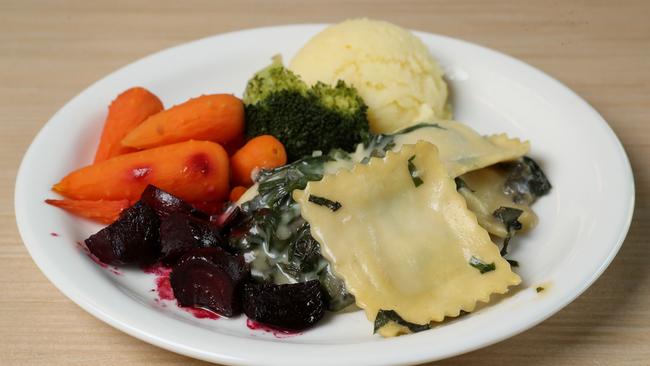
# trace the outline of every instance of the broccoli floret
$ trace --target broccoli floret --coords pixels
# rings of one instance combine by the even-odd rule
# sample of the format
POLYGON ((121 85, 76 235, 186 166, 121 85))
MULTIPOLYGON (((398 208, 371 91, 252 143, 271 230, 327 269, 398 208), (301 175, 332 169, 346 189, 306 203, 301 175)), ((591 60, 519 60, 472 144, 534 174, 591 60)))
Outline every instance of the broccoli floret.
POLYGON ((335 87, 320 82, 310 88, 292 72, 283 67, 280 58, 274 58, 273 64, 257 73, 248 83, 244 96, 246 119, 246 136, 251 137, 267 134, 273 135, 284 144, 289 161, 294 161, 317 150, 325 152, 338 148, 350 151, 370 134, 366 115, 367 107, 354 88, 346 85, 343 81, 339 81, 335 87))
POLYGON ((267 98, 272 93, 284 90, 291 90, 300 92, 302 94, 306 94, 308 87, 297 75, 287 69, 283 66, 281 57, 279 55, 272 58, 272 64, 256 73, 248 82, 244 95, 243 100, 246 105, 255 104, 267 98))

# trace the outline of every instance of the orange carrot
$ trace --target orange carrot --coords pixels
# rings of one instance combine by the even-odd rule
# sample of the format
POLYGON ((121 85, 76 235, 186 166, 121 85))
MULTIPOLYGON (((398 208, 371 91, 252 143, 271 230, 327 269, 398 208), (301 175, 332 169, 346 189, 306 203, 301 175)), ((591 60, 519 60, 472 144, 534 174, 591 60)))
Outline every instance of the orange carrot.
POLYGON ((135 151, 135 149, 122 146, 121 141, 128 133, 152 115, 156 114, 163 110, 163 106, 160 100, 153 94, 147 90, 141 87, 134 87, 120 94, 110 105, 107 117, 105 121, 99 145, 95 157, 95 162, 99 162, 118 155, 135 151))
POLYGON ((250 186, 253 184, 252 175, 258 169, 266 169, 278 167, 286 164, 287 158, 285 149, 281 142, 271 135, 264 135, 253 138, 249 141, 231 157, 230 161, 233 182, 239 185, 246 186, 250 186))
POLYGON ((122 211, 130 206, 129 200, 83 200, 63 199, 59 200, 53 199, 46 199, 45 202, 51 205, 61 208, 75 215, 90 219, 105 224, 109 224, 115 221, 119 216, 122 211))
POLYGON ((229 198, 231 202, 235 202, 239 200, 239 199, 247 190, 247 188, 243 186, 235 186, 230 192, 230 194, 229 198))
POLYGON ((231 95, 225 94, 217 94, 198 97, 154 115, 150 117, 128 134, 122 141, 122 145, 139 149, 145 149, 194 139, 212 141, 224 144, 243 133, 244 125, 244 108, 241 100, 231 95))
POLYGON ((126 199, 137 202, 146 185, 151 184, 191 202, 199 201, 226 200, 229 192, 229 161, 225 150, 218 144, 206 141, 188 141, 118 156, 80 169, 71 173, 53 186, 53 190, 68 198, 82 200, 115 200, 126 199))

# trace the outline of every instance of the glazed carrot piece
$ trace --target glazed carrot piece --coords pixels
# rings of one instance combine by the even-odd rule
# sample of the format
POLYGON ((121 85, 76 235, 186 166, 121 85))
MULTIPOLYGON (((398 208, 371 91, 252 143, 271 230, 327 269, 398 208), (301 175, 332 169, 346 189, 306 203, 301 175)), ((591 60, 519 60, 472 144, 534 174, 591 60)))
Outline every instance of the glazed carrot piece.
POLYGON ((253 184, 252 176, 257 169, 268 169, 278 167, 287 163, 287 157, 285 149, 282 143, 274 137, 270 135, 264 135, 253 138, 249 141, 230 158, 232 179, 235 184, 248 187, 253 184))
POLYGON ((46 199, 45 202, 49 204, 65 210, 75 215, 93 220, 105 224, 109 224, 115 221, 119 216, 122 211, 130 206, 129 200, 92 200, 54 199, 46 199))
POLYGON ((244 124, 244 110, 242 101, 234 96, 226 94, 217 94, 200 96, 161 112, 150 117, 128 134, 122 141, 123 146, 141 149, 145 149, 190 140, 203 140, 216 142, 224 144, 243 134, 244 124))
POLYGON ((71 173, 53 186, 53 190, 67 198, 82 200, 118 200, 125 199, 136 202, 148 184, 152 184, 189 202, 223 200, 227 199, 229 191, 229 163, 227 154, 220 144, 206 141, 188 141, 182 143, 174 144, 118 156, 80 169, 71 173))
POLYGON ((247 188, 243 186, 235 186, 230 192, 229 199, 232 203, 238 201, 241 196, 247 191, 247 188))
POLYGON ((135 151, 135 149, 122 146, 121 141, 128 133, 152 115, 156 114, 163 110, 162 102, 153 94, 146 89, 139 87, 134 87, 120 94, 111 104, 109 108, 107 117, 105 121, 99 145, 96 153, 94 162, 99 162, 115 156, 135 151))

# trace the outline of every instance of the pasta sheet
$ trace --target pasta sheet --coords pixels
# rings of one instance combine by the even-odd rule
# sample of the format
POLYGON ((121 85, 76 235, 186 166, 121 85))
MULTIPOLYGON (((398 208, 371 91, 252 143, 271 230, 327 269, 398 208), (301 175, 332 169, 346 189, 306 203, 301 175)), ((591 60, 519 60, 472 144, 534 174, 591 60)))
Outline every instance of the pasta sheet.
POLYGON ((374 321, 378 310, 395 310, 405 321, 420 324, 443 320, 447 316, 458 316, 461 310, 469 312, 473 310, 477 301, 487 302, 492 293, 506 293, 509 287, 520 283, 520 279, 501 256, 486 230, 479 226, 475 215, 467 209, 466 201, 456 190, 456 186, 440 159, 437 148, 429 142, 419 142, 415 145, 404 145, 399 152, 388 152, 384 158, 373 158, 366 164, 357 164, 350 170, 344 169, 333 175, 327 175, 320 181, 308 183, 305 189, 294 191, 293 196, 300 206, 302 216, 310 223, 312 236, 320 243, 323 256, 330 261, 334 270, 343 280, 348 290, 355 296, 357 305, 365 311, 369 320, 374 321), (494 266, 494 270, 483 273, 469 263, 474 259, 494 266), (340 205, 338 209, 315 203, 314 197, 324 198, 340 205), (419 178, 421 183, 417 188, 415 178, 419 178))

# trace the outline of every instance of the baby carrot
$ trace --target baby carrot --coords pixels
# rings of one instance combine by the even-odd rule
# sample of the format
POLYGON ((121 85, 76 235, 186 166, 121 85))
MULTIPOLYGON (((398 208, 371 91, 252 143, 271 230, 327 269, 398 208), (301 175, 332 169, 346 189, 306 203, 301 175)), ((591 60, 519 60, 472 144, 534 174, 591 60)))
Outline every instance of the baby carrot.
POLYGON ((100 141, 95 157, 95 162, 99 162, 118 155, 135 151, 135 149, 122 146, 121 141, 129 132, 144 121, 149 117, 163 110, 163 106, 160 100, 153 94, 147 90, 141 87, 134 87, 123 92, 113 101, 109 107, 108 114, 105 121, 100 141))
POLYGON ((129 200, 83 200, 63 199, 59 200, 55 199, 46 199, 45 202, 49 204, 65 210, 75 215, 90 219, 105 224, 109 224, 115 221, 119 216, 122 211, 130 206, 129 200))
POLYGON ((241 100, 231 95, 225 94, 217 94, 213 95, 204 95, 187 101, 150 117, 124 137, 121 145, 139 149, 145 149, 194 139, 218 142, 223 145, 238 136, 243 134, 244 122, 244 108, 241 100))
POLYGON ((85 167, 71 173, 53 186, 53 190, 68 198, 80 200, 116 200, 127 199, 135 203, 147 184, 152 184, 166 191, 190 202, 220 200, 227 199, 229 191, 229 161, 225 150, 218 144, 206 141, 189 141, 122 155, 85 167))
POLYGON ((285 149, 281 142, 271 135, 264 135, 253 138, 249 141, 230 158, 232 179, 234 183, 247 187, 253 184, 252 176, 257 169, 268 169, 278 167, 287 163, 287 157, 285 149))

